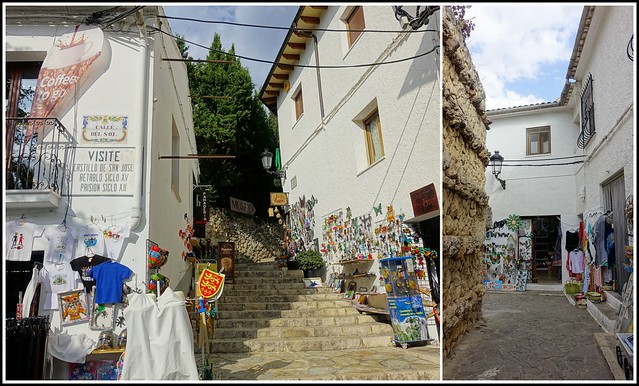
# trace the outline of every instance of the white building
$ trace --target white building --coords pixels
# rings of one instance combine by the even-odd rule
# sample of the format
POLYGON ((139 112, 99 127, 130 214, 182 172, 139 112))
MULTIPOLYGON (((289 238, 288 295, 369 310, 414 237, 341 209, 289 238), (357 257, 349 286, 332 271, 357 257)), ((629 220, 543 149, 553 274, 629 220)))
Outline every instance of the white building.
MULTIPOLYGON (((70 230, 91 224, 106 232, 116 225, 122 233, 124 241, 120 255, 105 252, 106 256, 129 268, 134 274, 124 282, 134 289, 145 291, 151 274, 157 272, 169 278, 172 290, 188 292, 191 282, 190 264, 182 255, 188 251, 183 232, 193 224, 193 186, 199 175, 198 160, 176 158, 197 153, 185 63, 166 60, 182 58, 167 22, 157 17, 165 14, 161 6, 14 6, 5 7, 4 36, 5 79, 10 79, 13 92, 33 90, 42 98, 39 110, 33 109, 28 119, 11 119, 24 114, 15 109, 18 96, 9 92, 5 120, 8 130, 22 130, 35 122, 34 116, 47 117, 46 128, 39 135, 40 145, 33 147, 32 163, 24 169, 35 172, 34 177, 17 177, 17 167, 24 164, 17 157, 19 147, 9 145, 16 138, 13 131, 6 131, 4 201, 5 228, 19 218, 45 229, 57 228, 64 223, 70 230), (147 240, 170 252, 166 264, 157 271, 147 268, 147 240), (57 163, 52 162, 51 154, 58 157, 57 163)), ((33 255, 24 257, 28 264, 49 259, 49 241, 45 236, 33 238, 33 255)), ((19 292, 27 287, 9 288, 10 272, 5 271, 5 303, 14 315, 19 292)), ((90 329, 88 322, 62 326, 71 335, 83 333, 96 342, 101 331, 90 329)), ((50 315, 51 329, 60 328, 62 320, 58 309, 44 309, 42 299, 38 315, 50 315)), ((29 112, 33 99, 20 98, 22 112, 29 112)), ((90 252, 81 245, 74 251, 73 258, 90 252)), ((123 327, 115 326, 115 334, 119 333, 123 327)))
POLYGON ((277 114, 281 152, 281 168, 286 174, 283 192, 288 192, 290 208, 288 215, 292 239, 306 248, 313 244, 323 251, 327 264, 325 280, 343 271, 370 274, 356 280, 359 287, 381 289, 377 257, 383 255, 365 240, 375 240, 374 229, 385 222, 387 211, 391 206, 396 217, 420 225, 423 233, 434 230, 423 246, 439 251, 440 147, 440 27, 438 9, 434 10, 425 24, 415 31, 408 26, 402 31, 392 6, 361 6, 301 6, 292 25, 302 31, 291 31, 286 38, 261 91, 262 101, 277 114), (374 258, 370 263, 338 266, 332 263, 369 255, 374 258), (415 203, 430 199, 430 207, 414 208, 411 198, 412 191, 414 197, 423 194, 415 203))
MULTIPOLYGON (((499 179, 506 181, 505 190, 493 175, 490 165, 486 172, 486 189, 490 197, 493 221, 498 223, 514 213, 527 221, 526 226, 538 224, 538 228, 553 224, 561 225, 562 283, 569 279, 566 263, 567 253, 565 246, 568 231, 578 231, 581 220, 587 232, 606 211, 612 211, 614 220, 616 264, 612 273, 616 288, 620 293, 630 274, 623 269, 626 262, 624 247, 633 245, 632 217, 628 218, 625 211, 626 201, 633 201, 635 172, 634 101, 635 72, 634 57, 634 10, 632 6, 585 6, 567 72, 564 90, 557 101, 488 111, 488 118, 492 121, 485 144, 490 152, 499 151, 504 160, 499 179)), ((556 244, 544 245, 543 237, 539 237, 539 249, 531 242, 536 271, 532 276, 541 281, 545 274, 538 270, 547 268, 543 255, 554 250, 556 244)))

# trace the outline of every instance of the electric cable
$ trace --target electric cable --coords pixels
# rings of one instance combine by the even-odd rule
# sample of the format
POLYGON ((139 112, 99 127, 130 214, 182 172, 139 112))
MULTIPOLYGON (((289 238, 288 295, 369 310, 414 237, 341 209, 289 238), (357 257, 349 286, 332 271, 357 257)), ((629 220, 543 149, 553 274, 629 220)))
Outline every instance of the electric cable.
POLYGON ((582 159, 581 161, 577 161, 564 163, 548 164, 502 164, 502 166, 514 167, 523 166, 537 167, 538 166, 556 166, 569 165, 582 163, 584 162, 582 159))
MULTIPOLYGON (((414 56, 390 61, 377 63, 369 63, 353 65, 337 65, 331 66, 321 65, 323 66, 280 63, 276 61, 272 61, 248 57, 234 54, 222 51, 213 50, 209 47, 181 38, 185 42, 207 50, 210 52, 218 53, 245 60, 271 64, 280 64, 293 67, 308 68, 318 68, 322 69, 335 68, 349 68, 370 67, 387 64, 394 64, 402 62, 420 58, 429 54, 441 47, 438 45, 434 46, 431 50, 425 52, 414 56)), ((179 38, 154 26, 149 26, 149 28, 167 35, 175 39, 179 38)))
POLYGON ((416 30, 382 30, 366 29, 362 30, 354 29, 340 29, 318 28, 305 28, 283 27, 254 24, 231 22, 227 21, 207 20, 183 17, 160 15, 156 17, 161 18, 178 20, 195 22, 213 24, 221 24, 245 27, 267 29, 283 30, 296 32, 305 31, 341 32, 343 33, 354 32, 392 33, 403 33, 426 32, 440 32, 436 29, 416 30))
POLYGON ((503 162, 521 162, 542 161, 546 161, 557 160, 574 158, 581 157, 586 157, 585 153, 584 155, 578 155, 562 157, 549 158, 529 159, 522 159, 518 160, 510 159, 504 159, 503 162))

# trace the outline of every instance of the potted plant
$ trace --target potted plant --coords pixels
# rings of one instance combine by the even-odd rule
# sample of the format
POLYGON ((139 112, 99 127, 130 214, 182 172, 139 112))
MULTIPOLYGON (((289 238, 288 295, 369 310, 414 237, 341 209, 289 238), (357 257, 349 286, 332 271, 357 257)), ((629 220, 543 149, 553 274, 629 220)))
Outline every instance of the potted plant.
POLYGON ((303 270, 306 277, 316 276, 317 271, 324 267, 325 264, 320 251, 308 250, 299 253, 295 255, 295 262, 297 265, 298 269, 303 270))

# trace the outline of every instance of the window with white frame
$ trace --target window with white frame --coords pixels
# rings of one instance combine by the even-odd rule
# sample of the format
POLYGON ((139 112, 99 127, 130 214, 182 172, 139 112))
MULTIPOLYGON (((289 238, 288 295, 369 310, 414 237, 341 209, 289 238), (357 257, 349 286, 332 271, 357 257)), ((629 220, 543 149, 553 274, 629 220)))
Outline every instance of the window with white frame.
POLYGON ((369 165, 373 164, 384 156, 384 150, 381 125, 378 110, 376 110, 364 120, 367 154, 369 165))
POLYGON ((526 154, 528 155, 549 154, 551 151, 551 143, 550 126, 543 126, 545 127, 526 128, 527 142, 527 150, 526 154))

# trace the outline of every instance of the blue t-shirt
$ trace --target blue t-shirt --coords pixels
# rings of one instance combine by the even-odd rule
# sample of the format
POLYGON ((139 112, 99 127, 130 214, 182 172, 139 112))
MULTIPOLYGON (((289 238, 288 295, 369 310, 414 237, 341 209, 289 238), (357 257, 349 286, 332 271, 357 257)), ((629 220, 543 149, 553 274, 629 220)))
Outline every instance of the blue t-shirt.
POLYGON ((133 273, 129 268, 113 260, 99 264, 91 269, 90 275, 96 282, 96 291, 94 303, 98 304, 117 303, 121 302, 123 282, 130 277, 133 273))

